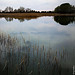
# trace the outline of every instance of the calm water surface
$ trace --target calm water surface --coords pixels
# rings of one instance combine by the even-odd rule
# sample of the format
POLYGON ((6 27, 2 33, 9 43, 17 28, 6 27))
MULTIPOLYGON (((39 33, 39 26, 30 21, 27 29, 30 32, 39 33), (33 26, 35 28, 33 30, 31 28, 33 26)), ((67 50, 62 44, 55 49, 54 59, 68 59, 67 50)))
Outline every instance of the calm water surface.
MULTIPOLYGON (((0 52, 0 63, 2 67, 1 70, 1 75, 4 71, 7 75, 24 75, 51 75, 72 75, 73 71, 73 67, 75 64, 75 18, 69 17, 40 17, 36 19, 26 19, 22 20, 6 18, 1 18, 0 21, 0 32, 5 34, 7 35, 9 34, 13 39, 13 37, 17 38, 21 46, 21 48, 19 49, 17 48, 18 42, 14 50, 16 51, 12 56, 12 50, 10 47, 10 52, 6 52, 6 55, 5 52, 0 52), (20 71, 18 66, 18 71, 15 70, 15 66, 21 64, 22 60, 22 59, 27 56, 27 63, 26 67, 24 63, 22 63, 22 67, 20 66, 21 71, 20 71), (8 70, 7 68, 8 65, 8 70), (24 42, 25 40, 25 44, 24 42), (27 51, 27 55, 26 53, 27 51), (19 52, 19 56, 18 54, 19 52), (6 65, 7 63, 7 67, 6 65)), ((1 44, 3 46, 0 46, 2 50, 6 49, 2 47, 5 45, 1 44)))

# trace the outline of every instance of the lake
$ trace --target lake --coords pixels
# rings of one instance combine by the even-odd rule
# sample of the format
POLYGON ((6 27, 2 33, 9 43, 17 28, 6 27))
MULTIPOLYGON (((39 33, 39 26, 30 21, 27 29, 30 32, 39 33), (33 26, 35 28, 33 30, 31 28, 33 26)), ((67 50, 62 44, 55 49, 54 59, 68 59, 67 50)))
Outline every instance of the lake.
POLYGON ((72 75, 73 73, 73 68, 75 65, 75 17, 56 16, 55 16, 49 16, 47 17, 28 18, 8 18, 10 17, 3 18, 5 17, 0 18, 0 67, 0 75, 72 75))

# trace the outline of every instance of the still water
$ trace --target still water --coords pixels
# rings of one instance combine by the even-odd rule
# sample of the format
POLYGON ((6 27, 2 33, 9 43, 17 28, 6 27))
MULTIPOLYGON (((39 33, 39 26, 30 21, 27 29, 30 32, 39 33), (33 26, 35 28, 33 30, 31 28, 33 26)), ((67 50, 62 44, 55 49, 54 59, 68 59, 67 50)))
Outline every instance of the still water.
MULTIPOLYGON (((0 75, 34 75, 72 75, 73 73, 73 67, 75 64, 75 17, 56 17, 51 16, 47 17, 31 18, 12 18, 0 18, 0 32, 6 35, 10 35, 11 39, 14 38, 19 41, 17 42, 16 40, 15 46, 12 46, 8 45, 9 46, 7 49, 7 45, 5 45, 4 46, 4 42, 0 43, 0 67, 1 65, 0 73, 1 73, 0 75)), ((1 38, 0 42, 2 40, 1 38)), ((9 42, 5 43, 7 44, 9 42)))

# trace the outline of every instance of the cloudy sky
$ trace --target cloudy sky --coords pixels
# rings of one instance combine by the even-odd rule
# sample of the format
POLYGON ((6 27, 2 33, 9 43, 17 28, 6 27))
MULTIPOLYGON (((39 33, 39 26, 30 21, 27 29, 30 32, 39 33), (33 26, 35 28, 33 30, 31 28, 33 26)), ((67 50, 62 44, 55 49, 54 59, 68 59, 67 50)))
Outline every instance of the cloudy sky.
POLYGON ((22 6, 26 8, 30 8, 36 10, 54 10, 55 7, 63 3, 67 3, 66 2, 71 4, 74 5, 75 5, 75 0, 0 0, 0 9, 4 9, 8 6, 10 6, 14 8, 20 8, 18 7, 22 6))

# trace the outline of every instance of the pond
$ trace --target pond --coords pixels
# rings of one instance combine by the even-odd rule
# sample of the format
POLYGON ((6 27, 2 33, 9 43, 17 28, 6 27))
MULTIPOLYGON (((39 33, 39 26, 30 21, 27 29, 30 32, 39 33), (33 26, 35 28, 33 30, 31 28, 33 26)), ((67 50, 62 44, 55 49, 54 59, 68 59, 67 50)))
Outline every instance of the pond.
POLYGON ((19 18, 1 17, 0 20, 0 67, 0 75, 72 75, 73 73, 73 68, 75 65, 75 17, 56 16, 55 16, 50 16, 46 17, 40 17, 34 18, 36 17, 30 18, 19 18))

